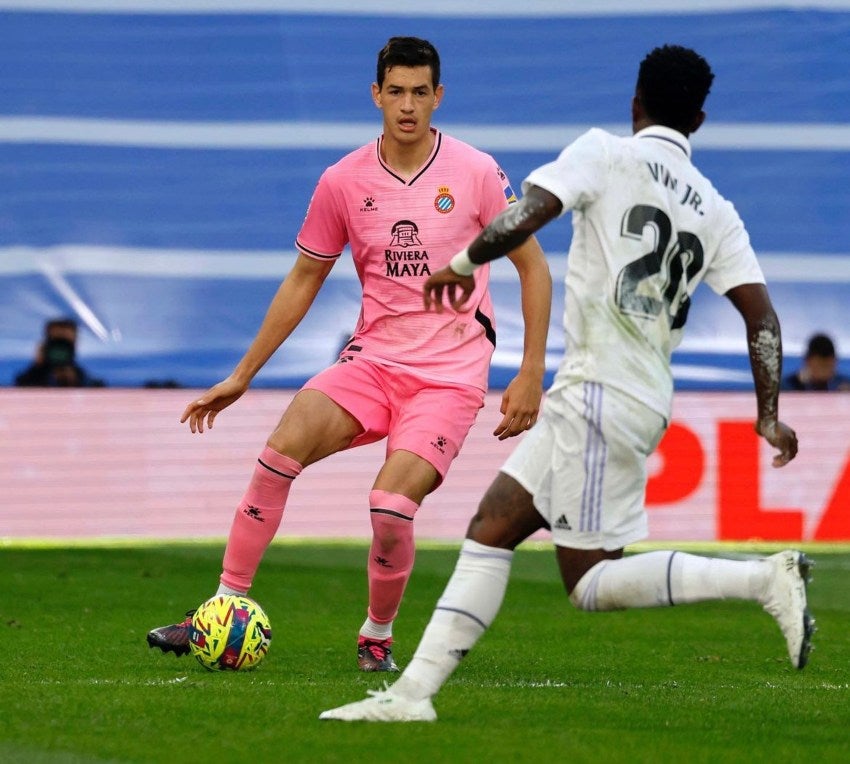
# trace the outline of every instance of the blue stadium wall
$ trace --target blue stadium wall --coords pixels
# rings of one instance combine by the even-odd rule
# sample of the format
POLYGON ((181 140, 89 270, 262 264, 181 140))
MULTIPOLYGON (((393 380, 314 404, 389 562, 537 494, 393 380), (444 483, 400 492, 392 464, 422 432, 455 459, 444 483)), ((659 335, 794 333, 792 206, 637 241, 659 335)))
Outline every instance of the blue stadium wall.
MULTIPOLYGON (((790 369, 813 331, 827 330, 850 360, 850 182, 850 2, 646 2, 525 0, 521 3, 434 0, 416 11, 397 10, 414 3, 144 0, 0 0, 0 385, 30 361, 44 319, 59 315, 75 315, 84 327, 79 350, 85 366, 115 387, 171 378, 186 386, 207 386, 229 373, 257 329, 272 295, 295 258, 293 242, 315 183, 324 167, 379 133, 381 120, 370 99, 376 52, 392 34, 428 37, 441 50, 446 97, 434 121, 440 128, 493 153, 518 188, 525 174, 593 124, 626 134, 637 63, 655 45, 672 42, 694 47, 708 58, 717 74, 705 127, 694 136, 695 162, 738 207, 759 253, 783 324, 790 369)), ((701 286, 674 367, 678 388, 747 389, 749 382, 742 323, 726 301, 701 286)), ((339 262, 303 325, 256 379, 257 386, 294 386, 330 362, 357 318, 359 291, 353 267, 339 262)), ((495 388, 509 380, 521 352, 521 323, 515 277, 500 264, 492 279, 499 337, 491 381, 495 388)), ((563 348, 560 320, 570 223, 564 218, 540 234, 557 278, 548 365, 552 371, 563 348)))

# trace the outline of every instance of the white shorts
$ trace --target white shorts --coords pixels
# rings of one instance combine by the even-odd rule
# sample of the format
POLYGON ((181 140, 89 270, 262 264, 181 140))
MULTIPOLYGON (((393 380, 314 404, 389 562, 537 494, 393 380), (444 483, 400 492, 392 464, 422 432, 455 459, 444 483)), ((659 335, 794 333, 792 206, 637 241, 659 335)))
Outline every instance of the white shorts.
POLYGON ((666 428, 666 419, 633 398, 596 382, 585 382, 565 386, 549 393, 538 421, 503 465, 501 471, 514 479, 532 494, 535 506, 550 526, 555 545, 571 548, 615 550, 646 537, 648 529, 645 507, 646 460, 656 447, 666 428))

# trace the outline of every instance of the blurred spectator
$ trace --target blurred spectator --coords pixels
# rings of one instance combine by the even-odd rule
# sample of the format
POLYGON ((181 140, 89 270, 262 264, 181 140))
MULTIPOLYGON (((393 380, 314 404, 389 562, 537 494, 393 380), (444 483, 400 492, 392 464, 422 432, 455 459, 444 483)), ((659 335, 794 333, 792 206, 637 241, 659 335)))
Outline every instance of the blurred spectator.
POLYGON ((786 376, 783 381, 783 389, 787 390, 808 391, 831 391, 835 390, 850 391, 850 378, 838 373, 838 361, 834 344, 830 337, 824 334, 816 334, 810 338, 802 366, 796 373, 786 376))
POLYGON ((183 385, 177 381, 172 379, 152 379, 144 382, 143 387, 146 389, 179 389, 183 387, 183 385))
POLYGON ((78 327, 75 320, 68 318, 49 320, 44 326, 44 337, 37 349, 34 362, 15 378, 15 385, 20 386, 47 387, 100 387, 105 385, 102 380, 92 378, 83 367, 76 363, 76 346, 78 327))

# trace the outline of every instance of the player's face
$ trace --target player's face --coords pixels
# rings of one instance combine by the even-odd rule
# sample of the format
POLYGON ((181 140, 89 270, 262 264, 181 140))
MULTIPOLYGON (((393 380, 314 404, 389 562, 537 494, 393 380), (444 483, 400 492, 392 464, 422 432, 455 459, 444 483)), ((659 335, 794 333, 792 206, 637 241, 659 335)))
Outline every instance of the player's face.
POLYGON ((831 381, 835 375, 837 370, 837 359, 826 357, 813 356, 807 359, 807 364, 811 381, 820 384, 825 384, 831 381))
POLYGON ((377 84, 372 85, 373 101, 383 111, 384 137, 405 144, 413 144, 430 139, 431 114, 438 107, 443 93, 443 85, 438 85, 435 89, 432 83, 432 74, 429 66, 409 67, 397 66, 387 70, 382 87, 378 88, 377 84))

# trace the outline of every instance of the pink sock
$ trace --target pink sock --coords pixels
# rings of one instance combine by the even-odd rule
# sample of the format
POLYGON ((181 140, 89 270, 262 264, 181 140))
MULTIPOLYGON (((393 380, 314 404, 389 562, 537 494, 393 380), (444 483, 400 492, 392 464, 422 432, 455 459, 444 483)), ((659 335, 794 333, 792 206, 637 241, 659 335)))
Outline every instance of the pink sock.
POLYGON ((231 528, 223 560, 223 572, 220 578, 222 584, 232 589, 245 592, 249 590, 263 555, 278 530, 291 485, 303 468, 298 462, 266 446, 259 458, 247 490, 237 508, 231 528))
POLYGON ((368 617, 377 623, 391 623, 397 614, 402 596, 413 567, 415 552, 413 520, 418 504, 405 496, 380 490, 372 490, 370 494, 370 508, 373 537, 368 565, 369 595, 368 617))

